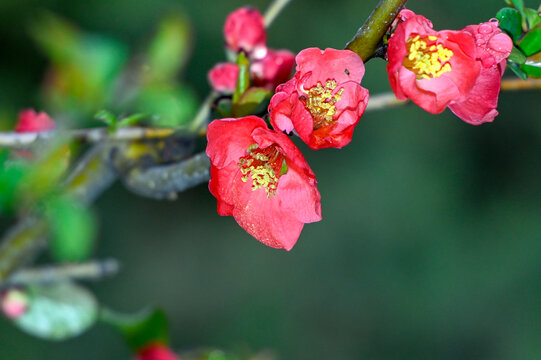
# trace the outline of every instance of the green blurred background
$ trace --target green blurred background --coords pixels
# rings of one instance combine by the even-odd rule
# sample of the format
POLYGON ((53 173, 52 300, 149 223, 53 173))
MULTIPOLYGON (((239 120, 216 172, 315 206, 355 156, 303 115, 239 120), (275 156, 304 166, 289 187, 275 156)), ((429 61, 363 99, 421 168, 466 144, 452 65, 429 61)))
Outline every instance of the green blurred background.
MULTIPOLYGON (((123 264, 121 273, 113 279, 91 285, 102 303, 119 310, 135 311, 149 304, 161 305, 169 316, 173 348, 182 349, 209 345, 237 351, 271 349, 282 359, 540 359, 541 351, 541 145, 540 92, 501 93, 496 122, 477 127, 467 125, 447 111, 435 117, 413 106, 365 114, 355 131, 353 142, 343 150, 312 151, 299 144, 316 175, 322 197, 323 221, 306 226, 295 248, 289 253, 265 247, 245 233, 231 218, 216 215, 216 202, 204 184, 180 195, 174 202, 148 200, 134 195, 118 184, 104 194, 94 206, 100 221, 97 257, 117 257, 123 264)), ((53 12, 92 32, 104 34, 127 44, 132 54, 141 49, 163 15, 181 11, 191 19, 194 30, 193 54, 183 78, 202 100, 208 91, 206 72, 216 62, 224 61, 221 30, 226 14, 247 3, 240 1, 123 0, 3 0, 0 5, 0 111, 11 113, 20 108, 41 106, 38 94, 48 62, 29 37, 27 29, 42 10, 53 12)), ((311 1, 294 1, 268 32, 269 46, 297 51, 310 46, 342 48, 378 1, 311 1)), ((131 356, 121 337, 102 324, 80 337, 63 343, 51 343, 31 338, 0 318, 0 360, 61 359, 127 359, 131 356)), ((499 0, 465 0, 445 1, 411 0, 408 7, 430 18, 437 29, 456 29, 490 19, 505 3, 499 0)), ((363 85, 373 94, 390 90, 383 60, 369 61, 363 85)), ((270 1, 253 1, 249 4, 264 10, 270 1)), ((526 1, 531 8, 539 5, 526 1)))

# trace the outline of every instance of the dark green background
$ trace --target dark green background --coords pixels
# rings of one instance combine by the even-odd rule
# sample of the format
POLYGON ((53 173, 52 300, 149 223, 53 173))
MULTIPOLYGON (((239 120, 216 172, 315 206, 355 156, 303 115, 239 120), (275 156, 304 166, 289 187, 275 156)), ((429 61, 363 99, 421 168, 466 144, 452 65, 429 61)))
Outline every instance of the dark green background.
MULTIPOLYGON (((316 174, 322 196, 323 221, 306 226, 295 248, 289 253, 265 247, 245 233, 231 218, 216 215, 216 202, 204 185, 182 194, 176 202, 158 202, 137 197, 118 185, 107 191, 94 207, 101 221, 97 257, 118 257, 124 266, 116 278, 91 286, 103 303, 120 310, 135 311, 149 304, 161 304, 169 316, 173 346, 180 349, 209 345, 230 349, 273 349, 283 359, 541 359, 541 159, 541 119, 540 92, 501 93, 496 122, 476 127, 462 122, 449 111, 433 116, 413 106, 365 114, 357 127, 352 143, 343 150, 310 151, 305 145, 299 145, 316 174)), ((37 92, 47 63, 28 36, 25 28, 38 11, 47 9, 64 16, 90 31, 104 33, 129 44, 133 52, 141 48, 162 15, 182 8, 192 20, 195 30, 194 54, 185 77, 203 99, 207 91, 206 72, 214 63, 224 60, 221 32, 225 14, 246 3, 237 1, 109 0, 4 0, 0 2, 0 108, 39 107, 37 92)), ((297 51, 310 46, 342 48, 378 1, 294 1, 291 5, 268 32, 269 46, 297 51)), ((101 324, 82 336, 64 343, 49 343, 26 336, 3 319, 0 323, 0 356, 1 360, 36 359, 128 359, 131 355, 119 336, 101 324)), ((492 18, 504 2, 493 0, 466 0, 444 1, 410 0, 410 8, 430 18, 437 29, 456 29, 492 18)), ((383 60, 369 61, 363 85, 373 94, 390 90, 383 60)), ((264 9, 269 1, 252 1, 252 5, 264 9)))

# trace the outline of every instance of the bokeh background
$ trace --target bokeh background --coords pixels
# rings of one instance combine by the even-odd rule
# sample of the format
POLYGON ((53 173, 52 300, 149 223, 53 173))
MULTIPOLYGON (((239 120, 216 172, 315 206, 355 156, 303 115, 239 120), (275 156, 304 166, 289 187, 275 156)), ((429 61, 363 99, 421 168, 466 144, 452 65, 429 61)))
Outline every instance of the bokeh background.
MULTIPOLYGON (((265 247, 245 233, 231 218, 216 215, 216 202, 204 184, 180 195, 175 202, 146 200, 131 193, 118 184, 104 194, 94 206, 100 221, 97 257, 117 257, 123 264, 121 273, 113 279, 90 285, 102 303, 122 311, 135 311, 152 303, 163 307, 169 316, 173 348, 184 349, 208 345, 238 351, 271 349, 282 359, 541 359, 541 119, 540 92, 501 93, 496 122, 476 127, 467 125, 447 111, 433 116, 413 106, 365 114, 355 131, 353 142, 343 150, 310 151, 304 144, 299 145, 316 174, 322 196, 323 221, 306 226, 295 248, 289 253, 265 247)), ((41 107, 39 92, 48 63, 27 32, 37 14, 45 10, 58 14, 90 32, 105 34, 127 45, 130 52, 137 53, 163 15, 180 11, 190 18, 194 33, 193 53, 182 79, 201 100, 209 90, 205 72, 217 62, 224 61, 221 30, 226 14, 247 3, 242 1, 122 0, 4 0, 0 2, 0 110, 8 114, 25 107, 41 107)), ((293 1, 268 32, 269 46, 297 51, 310 46, 342 48, 378 1, 310 1, 293 1)), ((80 337, 63 343, 51 343, 29 337, 0 318, 0 359, 129 359, 131 354, 119 335, 102 324, 80 337)), ((430 18, 437 29, 455 29, 488 20, 505 4, 503 0, 465 0, 445 1, 411 0, 408 7, 430 18)), ((370 60, 363 84, 373 94, 390 90, 382 59, 370 60)), ((270 1, 250 1, 263 11, 270 1)), ((539 6, 531 1, 525 3, 531 7, 539 6)))

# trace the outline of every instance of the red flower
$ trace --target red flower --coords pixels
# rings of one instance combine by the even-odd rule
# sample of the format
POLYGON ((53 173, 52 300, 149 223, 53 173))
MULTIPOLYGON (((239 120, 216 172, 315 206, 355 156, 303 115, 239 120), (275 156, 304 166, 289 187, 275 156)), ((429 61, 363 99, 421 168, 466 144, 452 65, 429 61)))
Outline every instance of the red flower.
POLYGON ((411 10, 407 15, 407 20, 398 24, 395 31, 389 40, 388 49, 388 64, 387 68, 391 86, 398 99, 410 99, 422 108, 431 113, 438 113, 444 110, 451 102, 463 98, 472 88, 480 72, 480 67, 475 58, 476 49, 474 41, 470 34, 462 31, 442 31, 438 32, 432 29, 432 25, 425 17, 418 15, 411 15, 411 10))
POLYGON ((137 352, 136 360, 180 360, 180 358, 174 353, 165 345, 158 343, 153 343, 143 348, 137 352))
POLYGON ((243 51, 255 58, 261 58, 265 56, 266 52, 266 32, 264 26, 264 19, 257 9, 249 7, 244 7, 233 12, 227 17, 224 28, 224 34, 226 41, 226 46, 231 50, 235 52, 243 51))
POLYGON ((51 130, 55 128, 56 126, 55 122, 44 112, 37 113, 32 109, 28 109, 20 112, 18 116, 18 122, 15 128, 15 132, 21 133, 28 132, 37 132, 51 130))
POLYGON ((348 144, 351 140, 354 128, 364 112, 368 101, 368 90, 360 86, 361 81, 364 74, 364 65, 362 59, 352 51, 344 50, 310 48, 301 51, 296 58, 297 67, 295 76, 286 83, 278 87, 275 94, 271 100, 269 109, 272 126, 288 133, 295 130, 299 137, 313 149, 332 147, 340 148, 348 144))
POLYGON ((250 68, 253 77, 254 84, 257 86, 266 88, 269 90, 274 90, 278 85, 287 81, 290 79, 292 71, 295 65, 295 55, 291 52, 287 50, 271 50, 269 49, 266 56, 262 59, 253 63, 250 68))
POLYGON ((239 69, 236 64, 228 63, 218 63, 209 71, 208 75, 208 79, 211 85, 214 90, 220 93, 226 94, 230 94, 234 93, 236 86, 238 77, 239 69))
POLYGON ((492 21, 476 25, 470 25, 463 29, 474 37, 476 45, 476 59, 481 65, 481 71, 472 89, 464 99, 450 104, 449 109, 465 122, 474 125, 478 125, 487 122, 492 122, 494 118, 498 113, 496 110, 500 88, 501 78, 505 70, 506 64, 506 59, 509 55, 513 46, 512 40, 498 28, 498 23, 496 19, 492 21))
POLYGON ((315 176, 301 153, 285 134, 268 129, 264 120, 255 116, 250 116, 242 118, 214 120, 208 127, 207 137, 208 143, 206 151, 211 161, 211 179, 209 183, 209 190, 218 199, 218 213, 223 216, 232 215, 241 227, 261 242, 271 247, 289 250, 294 246, 305 223, 315 222, 321 220, 320 194, 317 190, 315 176))

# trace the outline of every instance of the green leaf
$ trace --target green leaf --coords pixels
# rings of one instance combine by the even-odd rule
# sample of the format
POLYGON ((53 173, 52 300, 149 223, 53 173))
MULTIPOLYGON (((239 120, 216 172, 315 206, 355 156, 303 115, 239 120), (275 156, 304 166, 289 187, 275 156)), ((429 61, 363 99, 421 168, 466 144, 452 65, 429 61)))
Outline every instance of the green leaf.
POLYGON ((241 117, 253 114, 258 107, 272 96, 272 93, 266 89, 253 87, 248 89, 244 93, 237 102, 233 104, 232 112, 234 117, 241 117))
POLYGON ((218 100, 215 110, 218 114, 220 118, 228 118, 233 116, 232 113, 232 100, 229 98, 225 98, 218 100))
POLYGON ((78 336, 94 324, 97 318, 97 302, 93 295, 86 289, 70 282, 62 282, 45 285, 37 285, 29 286, 28 291, 30 298, 29 306, 26 312, 20 317, 14 320, 15 324, 24 331, 32 335, 43 339, 60 341, 78 336))
POLYGON ((239 68, 238 78, 235 91, 233 95, 233 104, 236 104, 244 93, 250 86, 249 69, 249 65, 250 65, 249 61, 243 52, 240 52, 237 58, 237 64, 239 68))
POLYGON ((146 309, 136 314, 131 315, 118 313, 109 309, 102 309, 101 316, 102 321, 114 327, 123 334, 126 341, 130 347, 135 352, 140 349, 151 343, 159 343, 168 345, 169 341, 167 322, 165 314, 161 309, 146 309))
MULTIPOLYGON (((9 162, 5 160, 4 156, 2 156, 3 159, 1 163, 0 174, 0 214, 8 213, 13 211, 16 205, 16 201, 18 192, 18 188, 27 170, 27 166, 20 162, 9 162)), ((8 151, 3 151, 2 154, 7 157, 8 151)))
POLYGON ((149 121, 152 126, 165 127, 174 127, 186 124, 193 120, 197 110, 197 101, 195 95, 188 87, 180 86, 173 87, 171 86, 154 86, 148 86, 142 89, 138 95, 135 105, 135 110, 150 115, 149 121))
POLYGON ((46 205, 45 215, 51 227, 51 237, 49 241, 49 246, 51 253, 56 260, 74 262, 85 260, 90 256, 93 248, 96 230, 96 222, 92 213, 79 203, 68 197, 58 197, 50 200, 46 205))
POLYGON ((541 51, 541 28, 537 28, 528 32, 518 44, 526 56, 530 56, 536 53, 541 51))
POLYGON ((525 9, 524 10, 524 18, 529 29, 532 29, 541 23, 541 17, 537 11, 533 9, 527 8, 525 9))
POLYGON ((43 197, 56 190, 59 186, 61 180, 69 166, 70 158, 71 154, 69 146, 64 143, 60 143, 39 158, 29 169, 21 183, 21 195, 30 202, 34 201, 43 197))
POLYGON ((512 62, 508 62, 508 67, 520 78, 524 80, 526 80, 528 77, 527 73, 520 68, 520 67, 521 66, 516 63, 512 62))
POLYGON ((191 38, 191 33, 190 26, 186 17, 181 14, 176 14, 165 18, 160 24, 158 30, 149 47, 145 70, 146 70, 145 77, 147 81, 154 82, 165 82, 173 80, 187 60, 190 54, 191 38))
POLYGON ((512 0, 514 7, 520 12, 521 16, 524 16, 524 4, 523 0, 512 0))
POLYGON ((499 27, 503 30, 507 32, 512 37, 515 42, 519 39, 522 33, 522 18, 520 14, 517 10, 510 8, 503 8, 498 12, 496 16, 499 21, 499 27))
POLYGON ((528 76, 536 78, 541 78, 541 63, 530 62, 528 61, 523 65, 521 65, 521 69, 528 74, 528 76))
POLYGON ((134 114, 129 116, 125 117, 118 121, 117 125, 119 126, 117 127, 124 127, 133 125, 138 123, 143 119, 147 117, 147 115, 145 114, 134 114))
POLYGON ((117 119, 115 115, 110 112, 106 110, 101 110, 95 114, 94 118, 101 121, 107 125, 110 126, 115 126, 117 122, 117 119))
POLYGON ((522 52, 521 50, 516 47, 513 47, 511 52, 508 58, 508 60, 514 62, 518 64, 524 64, 525 60, 526 62, 526 57, 522 52))

